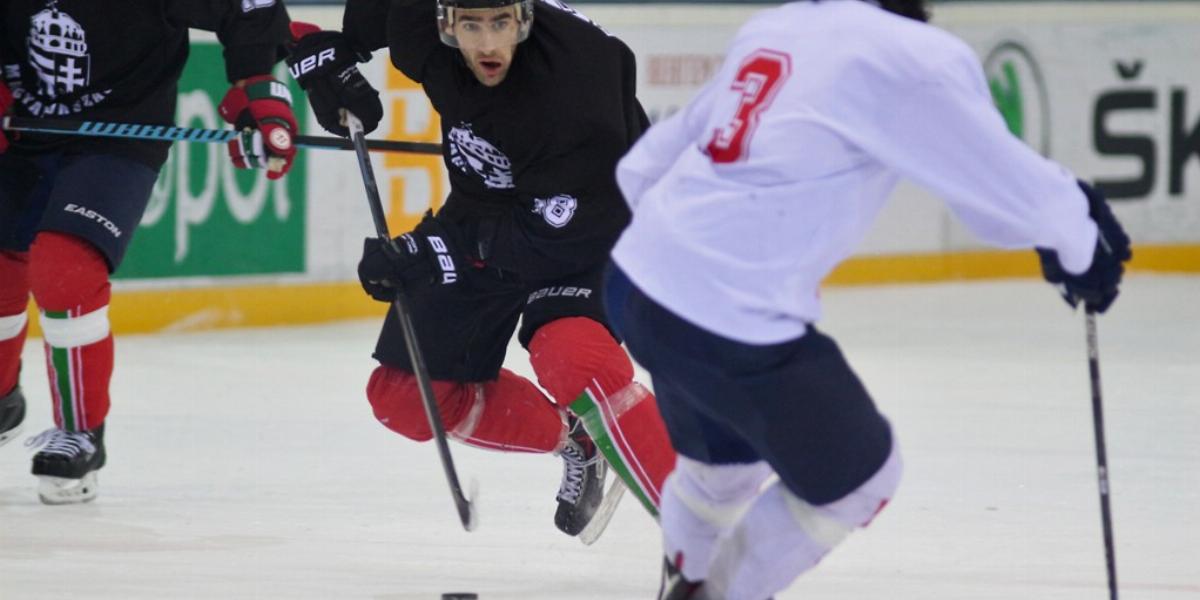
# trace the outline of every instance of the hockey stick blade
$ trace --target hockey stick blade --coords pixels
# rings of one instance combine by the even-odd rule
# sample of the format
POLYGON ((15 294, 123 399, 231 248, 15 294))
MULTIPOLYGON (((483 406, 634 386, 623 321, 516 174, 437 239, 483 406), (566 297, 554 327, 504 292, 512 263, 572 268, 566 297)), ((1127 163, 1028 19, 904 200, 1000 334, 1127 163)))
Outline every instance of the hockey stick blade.
MULTIPOLYGON (((237 136, 237 131, 232 129, 225 130, 143 124, 46 119, 11 116, 5 116, 0 121, 0 128, 7 131, 76 136, 109 137, 153 141, 211 143, 225 143, 237 136)), ((441 154, 441 145, 436 143, 386 140, 367 140, 367 150, 378 152, 398 152, 422 154, 441 154)), ((354 150, 353 141, 337 137, 298 135, 293 140, 294 146, 316 149, 354 150)))
POLYGON ((627 489, 622 479, 618 477, 610 486, 608 491, 604 496, 596 512, 591 520, 577 536, 583 544, 589 546, 595 543, 606 530, 618 507, 627 489))

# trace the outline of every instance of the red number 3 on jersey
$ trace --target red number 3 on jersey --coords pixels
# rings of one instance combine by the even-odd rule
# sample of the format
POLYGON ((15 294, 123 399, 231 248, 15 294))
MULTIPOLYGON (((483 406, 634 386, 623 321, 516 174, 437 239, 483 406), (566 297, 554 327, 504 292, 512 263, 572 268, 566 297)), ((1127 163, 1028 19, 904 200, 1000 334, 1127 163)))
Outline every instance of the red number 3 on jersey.
POLYGON ((760 118, 760 114, 769 107, 783 82, 790 76, 791 68, 790 56, 774 50, 759 49, 748 56, 742 63, 731 86, 732 90, 740 94, 740 103, 733 119, 725 126, 715 131, 706 148, 706 152, 714 163, 732 163, 743 159, 760 118))

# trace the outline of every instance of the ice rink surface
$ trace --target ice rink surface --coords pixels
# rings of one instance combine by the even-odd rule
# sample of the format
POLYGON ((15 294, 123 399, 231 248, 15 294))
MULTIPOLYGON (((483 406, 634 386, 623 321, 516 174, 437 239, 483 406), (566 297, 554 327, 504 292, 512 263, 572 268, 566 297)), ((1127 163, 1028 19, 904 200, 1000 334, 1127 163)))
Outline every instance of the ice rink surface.
MULTIPOLYGON (((362 321, 324 326, 119 337, 107 442, 110 464, 100 472, 100 497, 90 505, 51 507, 38 503, 27 451, 18 440, 0 449, 0 598, 310 598, 437 599, 443 591, 473 591, 483 599, 650 599, 657 589, 659 541, 656 524, 628 497, 605 536, 590 549, 556 531, 551 521, 561 462, 550 456, 504 455, 451 445, 462 477, 480 481, 481 526, 471 534, 459 528, 433 445, 408 442, 374 422, 363 393, 378 323, 362 321)), ((1100 599, 1106 596, 1083 322, 1044 283, 1027 281, 826 289, 823 329, 838 341, 897 430, 907 464, 905 477, 892 504, 868 530, 858 532, 778 599, 1100 599)), ((1124 599, 1200 599, 1200 277, 1134 276, 1099 328, 1119 573, 1124 599)), ((27 345, 24 383, 31 407, 23 439, 47 426, 51 420, 39 341, 27 345)), ((513 344, 507 366, 528 375, 524 352, 513 344)))

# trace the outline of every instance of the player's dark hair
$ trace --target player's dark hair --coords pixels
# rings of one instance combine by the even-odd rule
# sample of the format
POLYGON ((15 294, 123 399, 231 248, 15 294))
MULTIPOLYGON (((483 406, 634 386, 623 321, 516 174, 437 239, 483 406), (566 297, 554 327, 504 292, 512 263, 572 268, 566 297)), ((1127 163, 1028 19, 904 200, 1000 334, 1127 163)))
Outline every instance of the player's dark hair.
POLYGON ((930 17, 929 12, 925 4, 925 0, 877 0, 879 4, 883 9, 898 15, 906 17, 922 22, 928 22, 930 17))

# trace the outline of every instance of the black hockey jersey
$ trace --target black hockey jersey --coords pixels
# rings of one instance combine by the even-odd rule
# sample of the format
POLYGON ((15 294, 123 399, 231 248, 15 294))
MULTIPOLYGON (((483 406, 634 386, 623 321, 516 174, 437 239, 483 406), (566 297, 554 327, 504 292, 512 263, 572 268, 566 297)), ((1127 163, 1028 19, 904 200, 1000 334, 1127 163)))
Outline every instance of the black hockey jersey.
MULTIPOLYGON (((232 81, 269 72, 280 57, 288 35, 288 18, 280 0, 5 0, 0 11, 0 58, 4 79, 15 99, 13 114, 32 117, 159 124, 173 124, 178 82, 189 52, 188 27, 216 32, 224 48, 227 77, 232 81)), ((169 143, 111 139, 22 134, 13 144, 12 152, 38 153, 53 150, 112 153, 135 158, 157 169, 165 160, 169 143)))
POLYGON ((544 280, 601 266, 630 216, 615 182, 615 165, 649 124, 635 96, 636 62, 627 45, 556 1, 536 0, 532 33, 517 49, 505 80, 495 87, 484 86, 473 76, 459 50, 440 43, 433 0, 349 0, 343 29, 352 44, 365 51, 388 46, 394 66, 422 86, 441 119, 445 161, 452 189, 439 215, 461 224, 468 238, 466 245, 489 265, 516 273, 526 280, 544 280))

